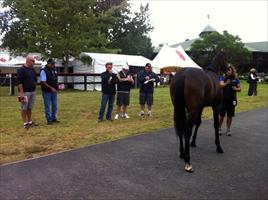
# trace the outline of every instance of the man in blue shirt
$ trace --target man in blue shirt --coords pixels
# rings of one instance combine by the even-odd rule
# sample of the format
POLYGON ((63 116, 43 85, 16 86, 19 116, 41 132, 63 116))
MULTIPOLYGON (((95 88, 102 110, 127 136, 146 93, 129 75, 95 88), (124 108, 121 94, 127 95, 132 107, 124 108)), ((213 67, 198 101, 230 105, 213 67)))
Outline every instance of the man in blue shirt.
POLYGON ((41 87, 43 99, 44 103, 45 115, 47 122, 48 125, 59 122, 56 117, 57 109, 57 92, 59 88, 58 85, 57 74, 55 68, 55 62, 52 58, 48 59, 47 63, 45 67, 41 69, 40 74, 41 87))

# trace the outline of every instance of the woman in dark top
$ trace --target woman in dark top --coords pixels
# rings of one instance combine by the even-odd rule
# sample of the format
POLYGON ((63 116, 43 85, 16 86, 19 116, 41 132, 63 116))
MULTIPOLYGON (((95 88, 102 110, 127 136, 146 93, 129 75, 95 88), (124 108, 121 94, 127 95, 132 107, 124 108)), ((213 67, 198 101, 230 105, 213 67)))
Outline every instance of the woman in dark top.
POLYGON ((232 122, 232 118, 234 117, 235 113, 235 106, 237 105, 237 101, 236 92, 240 92, 241 91, 240 82, 235 73, 235 69, 233 66, 229 66, 225 75, 220 77, 220 86, 222 87, 223 91, 223 95, 220 109, 219 124, 219 132, 220 136, 222 134, 221 129, 221 127, 223 123, 226 112, 227 114, 227 118, 226 123, 227 129, 226 134, 231 137, 231 132, 230 130, 232 122))

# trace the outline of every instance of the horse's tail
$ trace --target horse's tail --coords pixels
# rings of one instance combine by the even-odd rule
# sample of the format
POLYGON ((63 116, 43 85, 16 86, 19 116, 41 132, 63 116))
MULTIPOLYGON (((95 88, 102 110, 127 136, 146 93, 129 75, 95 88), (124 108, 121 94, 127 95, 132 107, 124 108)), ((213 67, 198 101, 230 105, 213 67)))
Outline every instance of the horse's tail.
POLYGON ((185 108, 186 106, 184 96, 185 77, 186 76, 180 76, 177 80, 175 84, 174 93, 174 120, 175 128, 177 136, 183 135, 184 133, 185 128, 186 124, 186 115, 185 108))

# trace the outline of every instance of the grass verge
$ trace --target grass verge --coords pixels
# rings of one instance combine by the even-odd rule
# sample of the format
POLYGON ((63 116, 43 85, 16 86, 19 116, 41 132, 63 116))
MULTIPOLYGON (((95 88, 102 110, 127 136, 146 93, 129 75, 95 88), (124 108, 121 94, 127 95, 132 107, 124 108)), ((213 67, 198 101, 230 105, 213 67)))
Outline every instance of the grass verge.
MULTIPOLYGON (((43 102, 40 90, 38 89, 36 103, 33 112, 33 118, 39 125, 28 130, 23 129, 20 114, 19 106, 16 95, 12 96, 8 95, 8 88, 1 86, 0 95, 0 123, 0 164, 37 157, 48 154, 78 148, 131 136, 145 133, 173 126, 173 108, 170 100, 169 87, 159 87, 155 89, 153 112, 153 117, 142 119, 138 117, 139 110, 138 97, 138 89, 131 90, 131 103, 129 107, 129 111, 130 119, 120 119, 113 122, 105 121, 101 123, 97 123, 97 118, 100 104, 101 92, 87 92, 71 90, 66 90, 59 93, 58 102, 58 117, 61 123, 50 126, 46 125, 43 110, 43 102)), ((242 92, 238 94, 238 105, 235 111, 239 112, 259 108, 267 107, 268 91, 268 84, 258 84, 258 97, 247 97, 248 84, 242 80, 242 92)), ((203 113, 202 119, 206 119, 212 117, 212 112, 210 108, 206 108, 203 113)))

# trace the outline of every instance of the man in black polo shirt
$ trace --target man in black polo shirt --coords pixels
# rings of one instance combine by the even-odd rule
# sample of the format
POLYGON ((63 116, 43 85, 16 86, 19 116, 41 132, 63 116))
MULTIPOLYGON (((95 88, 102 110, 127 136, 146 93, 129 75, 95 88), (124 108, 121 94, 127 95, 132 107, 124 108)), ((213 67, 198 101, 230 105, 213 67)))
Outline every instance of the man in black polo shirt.
POLYGON ((55 64, 54 60, 50 58, 50 59, 47 60, 47 63, 45 67, 41 69, 40 76, 41 86, 43 99, 44 103, 45 115, 47 122, 48 125, 51 125, 56 122, 59 122, 56 117, 57 109, 57 92, 59 88, 58 85, 57 74, 55 68, 55 64))
POLYGON ((102 95, 101 104, 98 117, 98 122, 102 122, 105 112, 105 110, 108 103, 108 107, 106 115, 106 119, 110 121, 112 121, 112 114, 116 90, 115 84, 117 83, 117 78, 116 74, 112 72, 113 64, 114 63, 109 62, 105 64, 106 68, 106 71, 101 74, 101 78, 102 82, 101 87, 102 85, 102 95))
POLYGON ((139 116, 144 117, 145 112, 144 114, 145 105, 147 102, 148 112, 147 114, 150 118, 152 115, 153 95, 154 91, 154 82, 159 82, 159 78, 152 70, 151 64, 149 63, 148 62, 145 66, 144 70, 140 71, 137 78, 138 78, 140 85, 140 91, 139 98, 140 108, 141 110, 139 116))
POLYGON ((34 68, 35 59, 32 55, 28 55, 26 58, 26 63, 21 67, 17 70, 18 89, 19 91, 19 100, 21 103, 21 114, 23 122, 24 122, 23 127, 27 129, 34 124, 32 120, 32 112, 31 112, 34 105, 36 96, 36 91, 35 93, 36 87, 37 77, 34 68))

